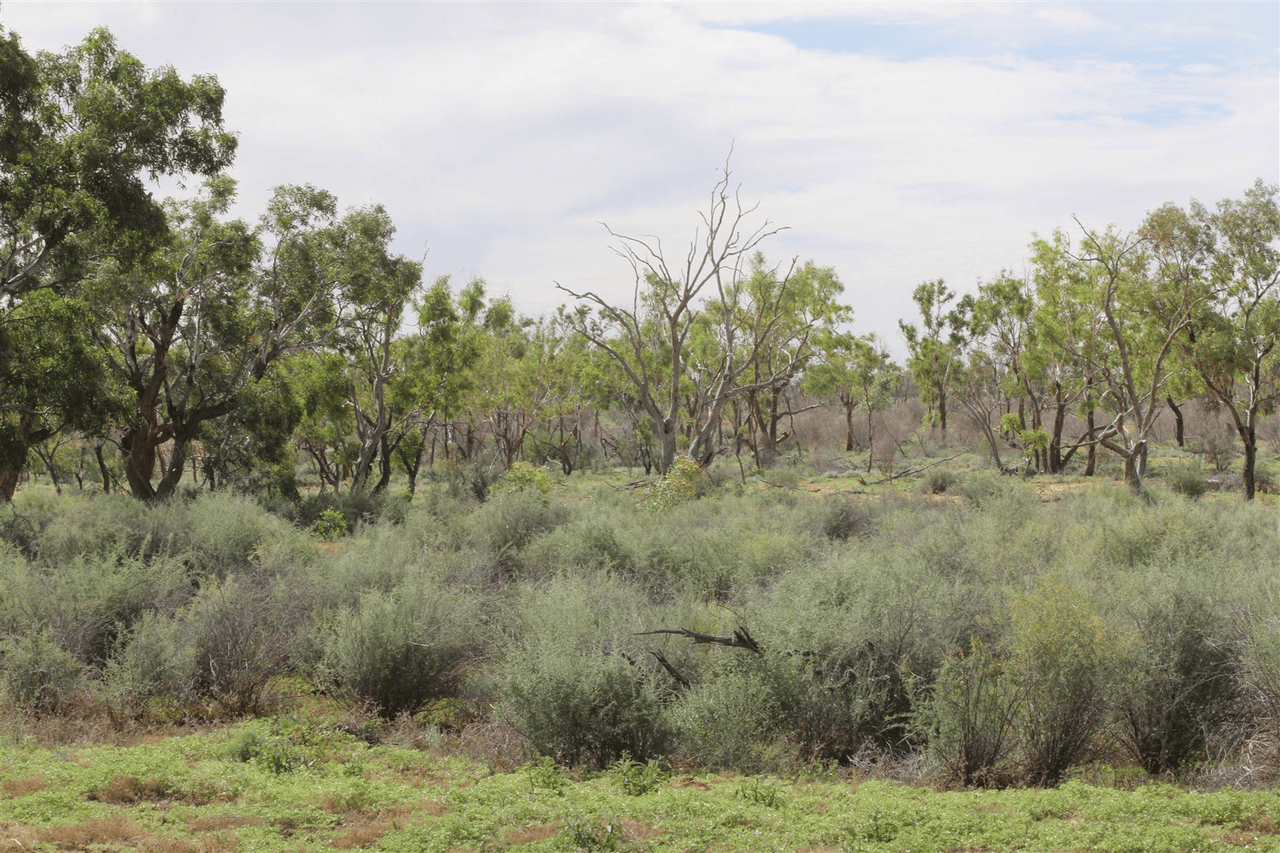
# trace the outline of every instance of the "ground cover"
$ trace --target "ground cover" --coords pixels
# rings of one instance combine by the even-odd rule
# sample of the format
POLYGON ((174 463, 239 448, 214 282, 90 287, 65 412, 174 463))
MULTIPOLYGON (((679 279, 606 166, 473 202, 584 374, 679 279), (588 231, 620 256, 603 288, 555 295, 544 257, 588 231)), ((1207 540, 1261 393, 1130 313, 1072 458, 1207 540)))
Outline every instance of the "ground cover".
POLYGON ((1142 851, 1280 850, 1280 790, 1200 793, 1147 781, 1125 788, 1073 780, 1055 789, 949 791, 860 777, 857 770, 821 768, 792 777, 670 772, 662 765, 623 761, 600 773, 569 771, 543 759, 503 773, 473 759, 403 746, 373 745, 327 721, 287 716, 244 722, 214 731, 121 747, 86 745, 36 749, 11 740, 0 749, 0 851, 77 849, 165 851, 371 849, 431 851, 528 850, 744 851, 1073 850, 1142 851))

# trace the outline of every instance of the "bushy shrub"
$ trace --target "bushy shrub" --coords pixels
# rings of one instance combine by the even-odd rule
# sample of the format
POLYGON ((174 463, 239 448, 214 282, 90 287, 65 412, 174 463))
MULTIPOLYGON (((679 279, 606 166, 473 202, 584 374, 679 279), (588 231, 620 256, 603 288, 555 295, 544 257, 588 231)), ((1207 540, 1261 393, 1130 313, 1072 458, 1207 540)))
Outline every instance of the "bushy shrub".
POLYGON ((0 675, 3 679, 4 694, 16 705, 38 714, 52 714, 64 710, 84 687, 84 668, 74 655, 62 647, 51 630, 42 629, 0 642, 0 675))
POLYGON ((1136 624, 1139 643, 1134 658, 1126 663, 1130 678, 1120 705, 1122 722, 1121 739, 1138 762, 1153 776, 1176 771, 1205 749, 1208 739, 1236 714, 1240 693, 1238 648, 1229 639, 1208 601, 1200 593, 1178 590, 1165 601, 1151 602, 1136 624))
POLYGON ((210 699, 225 713, 242 714, 259 710, 268 683, 289 668, 293 631, 300 619, 296 601, 275 599, 266 579, 232 576, 221 582, 209 582, 180 616, 194 649, 194 667, 190 686, 196 695, 210 699))
POLYGON ((646 487, 640 500, 643 505, 656 512, 663 512, 693 499, 697 493, 698 483, 702 475, 702 469, 690 459, 678 456, 665 474, 646 487))
POLYGON ((644 595, 617 579, 600 576, 589 578, 560 578, 522 590, 520 603, 521 623, 512 649, 498 667, 494 677, 501 697, 496 713, 524 734, 533 749, 566 764, 586 764, 602 769, 628 754, 640 762, 664 754, 670 749, 671 735, 663 704, 663 678, 653 664, 634 652, 633 633, 646 627, 644 595))
POLYGON ((866 499, 837 494, 825 496, 818 504, 812 516, 814 525, 819 535, 832 541, 843 542, 853 538, 864 538, 870 536, 875 530, 877 513, 866 499))
POLYGON ((945 494, 954 492, 963 480, 956 472, 943 468, 936 467, 923 474, 920 491, 925 494, 945 494))
POLYGON ((151 611, 137 621, 117 642, 116 651, 103 667, 103 689, 111 711, 121 718, 141 717, 153 701, 162 701, 181 706, 189 704, 193 697, 193 680, 196 669, 196 649, 191 635, 178 619, 151 611))
POLYGON ((12 551, 0 556, 0 626, 7 623, 11 630, 22 633, 45 627, 52 631, 60 646, 75 655, 84 665, 99 666, 107 659, 119 634, 150 608, 180 606, 190 594, 191 586, 184 564, 175 557, 157 558, 148 562, 142 556, 124 554, 116 544, 113 551, 80 554, 58 564, 28 561, 12 551))
POLYGON ((414 713, 428 701, 452 695, 458 682, 486 645, 482 631, 486 621, 481 600, 461 590, 445 588, 423 578, 408 581, 390 593, 366 592, 358 606, 332 614, 324 628, 322 679, 346 699, 373 707, 382 718, 391 719, 404 712, 414 713))
POLYGON ((503 669, 501 713, 527 737, 532 748, 567 765, 585 764, 602 769, 627 754, 643 761, 669 752, 671 739, 657 682, 650 670, 642 669, 618 651, 544 647, 515 654, 503 669))
POLYGON ((1081 590, 1059 580, 1044 578, 1030 591, 1015 594, 1009 604, 1013 619, 1008 677, 1021 684, 1025 694, 1016 720, 1023 781, 1038 786, 1056 786, 1071 767, 1088 759, 1096 737, 1107 721, 1110 709, 1107 689, 1112 671, 1108 657, 1109 644, 1103 622, 1081 590))
POLYGON ((555 529, 568 520, 570 514, 567 508, 547 501, 538 493, 513 492, 494 496, 466 519, 458 532, 465 536, 465 541, 456 543, 458 547, 469 545, 479 547, 490 555, 494 566, 493 582, 502 582, 518 572, 521 562, 521 551, 536 538, 555 529))
POLYGON ((250 498, 225 492, 203 493, 187 509, 187 526, 184 555, 196 576, 211 575, 221 576, 249 568, 255 563, 259 547, 265 543, 287 539, 292 532, 282 520, 272 515, 250 498))
POLYGON ((526 462, 520 461, 513 464, 511 468, 489 487, 489 495, 505 494, 515 492, 529 492, 545 497, 551 493, 552 483, 550 476, 545 468, 535 466, 526 462))
POLYGON ((963 785, 1002 786, 1009 777, 1008 759, 1012 751, 1016 723, 1024 698, 1024 688, 1006 675, 1004 654, 975 639, 967 650, 960 650, 945 659, 928 695, 917 702, 916 723, 927 737, 929 754, 941 764, 950 780, 963 785))
POLYGON ((1203 496, 1209 489, 1208 479, 1198 463, 1193 462, 1172 465, 1165 474, 1165 479, 1170 489, 1175 493, 1193 499, 1203 496))

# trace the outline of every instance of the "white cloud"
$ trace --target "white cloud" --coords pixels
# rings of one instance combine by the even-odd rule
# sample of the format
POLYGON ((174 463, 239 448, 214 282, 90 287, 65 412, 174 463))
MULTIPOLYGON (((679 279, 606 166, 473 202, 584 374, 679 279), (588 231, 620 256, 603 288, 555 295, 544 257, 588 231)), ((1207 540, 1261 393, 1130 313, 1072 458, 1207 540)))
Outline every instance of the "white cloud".
MULTIPOLYGON (((54 47, 76 40, 95 23, 109 23, 122 45, 151 65, 173 61, 182 73, 214 71, 228 90, 227 123, 242 136, 237 166, 244 215, 255 216, 272 184, 308 181, 336 192, 344 204, 385 203, 399 226, 400 250, 416 258, 429 239, 428 273, 479 274, 535 312, 565 300, 550 282, 629 293, 630 271, 612 255, 601 220, 626 233, 657 233, 674 250, 684 252, 731 142, 734 176, 765 217, 792 227, 763 247, 778 259, 795 253, 838 268, 863 327, 896 341, 896 319, 913 311, 908 294, 922 279, 942 277, 960 288, 1022 262, 1032 230, 1045 233, 1077 213, 1087 223, 1134 227, 1143 213, 1165 201, 1213 200, 1239 193, 1256 177, 1277 180, 1278 94, 1274 51, 1239 65, 1180 60, 1175 71, 1116 52, 1034 58, 1014 46, 984 56, 968 49, 967 28, 998 27, 1043 38, 1090 24, 1078 7, 1011 4, 552 4, 113 4, 10 3, 3 10, 29 47, 54 47), (833 18, 947 20, 938 33, 960 48, 899 60, 864 53, 805 50, 783 38, 724 26, 833 18)), ((1087 7, 1103 31, 1104 5, 1087 7)))

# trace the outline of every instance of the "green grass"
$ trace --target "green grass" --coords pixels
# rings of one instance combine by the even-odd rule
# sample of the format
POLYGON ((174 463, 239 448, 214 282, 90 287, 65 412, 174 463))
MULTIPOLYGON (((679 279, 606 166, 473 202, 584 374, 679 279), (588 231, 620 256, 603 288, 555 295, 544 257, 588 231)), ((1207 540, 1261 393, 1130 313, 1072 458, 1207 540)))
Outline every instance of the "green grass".
POLYGON ((243 723, 218 731, 123 748, 104 746, 35 749, 11 743, 0 748, 0 850, 84 848, 310 850, 367 846, 385 850, 446 851, 493 850, 515 845, 526 851, 609 850, 663 851, 936 850, 1044 850, 1187 851, 1280 849, 1280 791, 1196 793, 1156 783, 1125 790, 1071 781, 1053 790, 945 791, 826 774, 794 779, 675 773, 641 790, 621 783, 636 770, 629 764, 598 774, 571 773, 544 761, 496 774, 482 763, 429 751, 367 743, 327 723, 284 717, 243 723))

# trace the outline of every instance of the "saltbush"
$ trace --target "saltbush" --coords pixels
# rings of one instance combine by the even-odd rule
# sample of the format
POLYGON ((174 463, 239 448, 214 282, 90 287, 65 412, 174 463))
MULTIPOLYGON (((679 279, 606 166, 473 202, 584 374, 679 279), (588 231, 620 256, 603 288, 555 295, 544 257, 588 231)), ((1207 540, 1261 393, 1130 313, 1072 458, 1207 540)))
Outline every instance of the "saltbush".
POLYGON ((5 696, 17 706, 38 714, 52 714, 64 710, 85 686, 84 668, 80 661, 60 644, 51 630, 43 629, 0 642, 0 670, 5 696))
POLYGON ((323 625, 324 645, 320 679, 348 700, 371 707, 383 718, 391 719, 404 712, 413 713, 429 700, 449 697, 488 643, 483 631, 487 621, 481 599, 461 589, 448 589, 426 578, 411 579, 387 594, 373 589, 364 595, 357 606, 336 612, 323 625))
POLYGON ((662 679, 653 665, 634 652, 633 634, 646 627, 644 596, 621 581, 598 578, 560 578, 521 590, 519 636, 494 675, 502 698, 496 713, 523 733, 534 750, 569 765, 586 764, 603 769, 626 755, 642 762, 669 752, 672 732, 664 710, 662 679))

